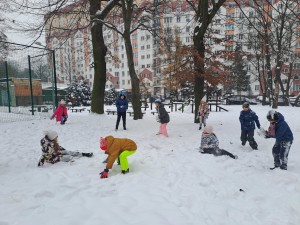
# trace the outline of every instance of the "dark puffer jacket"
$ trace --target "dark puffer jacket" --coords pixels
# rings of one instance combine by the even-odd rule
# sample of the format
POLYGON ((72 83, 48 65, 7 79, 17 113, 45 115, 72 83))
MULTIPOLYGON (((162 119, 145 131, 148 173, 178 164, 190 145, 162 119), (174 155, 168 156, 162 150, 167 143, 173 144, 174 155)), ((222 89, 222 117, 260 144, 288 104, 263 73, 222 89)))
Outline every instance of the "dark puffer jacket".
POLYGON ((161 123, 169 123, 170 119, 168 112, 166 111, 163 104, 161 103, 160 102, 159 106, 156 107, 157 113, 158 111, 158 115, 160 122, 161 123))
POLYGON ((126 111, 128 108, 128 103, 125 95, 123 95, 124 97, 124 99, 121 99, 122 93, 117 100, 116 103, 117 111, 120 112, 126 112, 126 111))
POLYGON ((258 117, 255 112, 250 109, 247 111, 241 111, 239 119, 241 124, 241 130, 246 131, 250 131, 255 130, 255 123, 258 128, 260 128, 260 123, 258 117))
POLYGON ((276 142, 287 141, 293 141, 293 134, 290 128, 284 119, 284 116, 278 112, 277 111, 278 116, 278 120, 275 125, 275 134, 276 142))

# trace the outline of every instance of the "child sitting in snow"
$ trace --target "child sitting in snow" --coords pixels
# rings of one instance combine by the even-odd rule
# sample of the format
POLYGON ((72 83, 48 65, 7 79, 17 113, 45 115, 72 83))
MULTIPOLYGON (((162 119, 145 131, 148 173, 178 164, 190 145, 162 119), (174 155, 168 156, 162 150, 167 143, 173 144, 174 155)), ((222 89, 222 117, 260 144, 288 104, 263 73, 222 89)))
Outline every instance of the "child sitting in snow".
POLYGON ((203 131, 202 134, 201 141, 200 152, 204 154, 212 154, 216 156, 227 155, 232 158, 235 159, 239 158, 238 157, 227 151, 219 148, 219 143, 218 139, 214 133, 213 132, 213 127, 211 126, 206 126, 203 131))
POLYGON ((123 175, 129 172, 129 167, 127 157, 135 153, 137 149, 137 145, 136 144, 133 140, 125 138, 115 138, 112 136, 108 136, 104 138, 100 138, 100 148, 105 151, 105 154, 108 154, 107 160, 105 162, 107 163, 105 168, 103 172, 100 173, 101 177, 99 178, 108 178, 108 173, 110 168, 111 169, 116 159, 118 160, 118 163, 121 167, 123 175))
POLYGON ((45 161, 53 164, 58 162, 61 161, 67 162, 71 161, 74 157, 79 157, 83 156, 88 157, 92 157, 94 153, 84 153, 69 151, 66 150, 58 144, 58 135, 56 131, 48 130, 49 131, 44 131, 45 137, 41 139, 40 144, 41 142, 41 149, 43 153, 39 161, 38 166, 43 166, 45 161))

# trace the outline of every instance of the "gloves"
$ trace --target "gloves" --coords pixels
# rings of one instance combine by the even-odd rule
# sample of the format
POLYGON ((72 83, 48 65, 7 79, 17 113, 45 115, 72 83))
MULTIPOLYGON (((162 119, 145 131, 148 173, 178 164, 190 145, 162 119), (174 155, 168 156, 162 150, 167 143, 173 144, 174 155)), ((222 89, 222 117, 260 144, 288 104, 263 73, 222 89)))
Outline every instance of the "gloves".
POLYGON ((108 178, 108 174, 109 170, 107 169, 103 169, 105 170, 98 175, 102 175, 100 177, 101 179, 106 178, 108 178))
POLYGON ((50 120, 53 120, 55 118, 52 116, 51 115, 50 120))

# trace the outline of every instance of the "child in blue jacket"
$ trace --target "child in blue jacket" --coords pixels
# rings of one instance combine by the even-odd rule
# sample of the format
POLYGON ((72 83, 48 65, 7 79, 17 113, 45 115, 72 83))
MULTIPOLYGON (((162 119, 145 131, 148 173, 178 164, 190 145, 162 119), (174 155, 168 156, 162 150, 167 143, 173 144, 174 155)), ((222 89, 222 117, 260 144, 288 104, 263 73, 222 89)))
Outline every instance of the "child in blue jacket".
POLYGON ((255 123, 258 129, 260 129, 260 123, 258 117, 255 112, 250 109, 250 106, 248 102, 246 102, 242 105, 243 109, 240 113, 240 117, 239 118, 241 126, 241 136, 240 138, 242 142, 243 147, 246 143, 248 141, 252 149, 257 150, 258 145, 257 144, 254 138, 255 123))
POLYGON ((269 169, 273 169, 279 167, 281 168, 279 169, 287 170, 287 166, 289 151, 293 141, 293 134, 290 128, 284 119, 284 116, 278 112, 274 110, 270 110, 267 115, 267 118, 270 123, 270 127, 269 128, 267 132, 266 130, 266 138, 273 138, 277 139, 273 147, 272 151, 274 159, 274 167, 269 169))
POLYGON ((114 129, 118 130, 119 123, 122 116, 123 124, 123 129, 126 130, 126 112, 128 108, 128 103, 125 95, 121 93, 119 97, 116 102, 117 112, 117 117, 116 128, 114 129))

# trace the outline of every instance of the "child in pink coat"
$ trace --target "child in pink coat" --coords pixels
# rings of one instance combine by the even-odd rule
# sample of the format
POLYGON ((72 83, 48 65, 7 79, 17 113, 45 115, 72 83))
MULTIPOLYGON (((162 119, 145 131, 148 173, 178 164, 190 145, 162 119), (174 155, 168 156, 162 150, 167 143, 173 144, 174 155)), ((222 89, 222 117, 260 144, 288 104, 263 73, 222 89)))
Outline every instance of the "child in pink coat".
POLYGON ((51 117, 51 120, 55 118, 56 116, 56 121, 61 123, 63 126, 67 120, 68 116, 66 104, 64 100, 62 99, 59 104, 57 108, 51 117))

